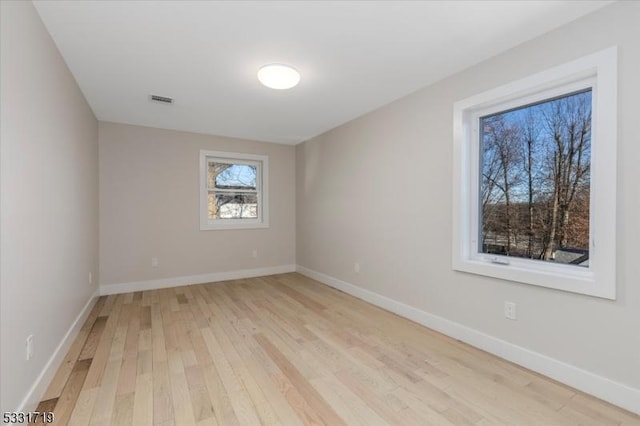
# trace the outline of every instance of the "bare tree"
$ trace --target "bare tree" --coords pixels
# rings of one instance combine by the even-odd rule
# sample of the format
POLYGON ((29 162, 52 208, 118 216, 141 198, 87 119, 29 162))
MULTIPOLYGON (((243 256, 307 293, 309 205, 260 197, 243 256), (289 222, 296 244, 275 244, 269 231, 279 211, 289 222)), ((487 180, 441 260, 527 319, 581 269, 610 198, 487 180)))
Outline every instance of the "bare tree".
POLYGON ((536 154, 537 141, 540 134, 539 124, 536 115, 532 109, 528 109, 526 115, 523 120, 522 131, 524 166, 524 170, 527 181, 527 245, 526 254, 528 258, 532 258, 533 254, 535 238, 534 221, 534 199, 536 190, 534 186, 534 165, 536 154))
POLYGON ((500 190, 500 197, 504 204, 504 216, 502 221, 504 225, 505 249, 507 256, 511 251, 511 247, 515 237, 513 232, 514 218, 514 212, 512 208, 512 188, 520 178, 520 171, 517 166, 521 160, 520 153, 517 149, 521 131, 518 126, 508 123, 501 114, 483 118, 482 123, 484 130, 483 147, 485 159, 490 159, 483 173, 483 179, 486 183, 483 196, 483 203, 495 197, 495 190, 500 190))
POLYGON ((544 115, 549 134, 553 140, 553 149, 548 154, 549 174, 548 178, 553 187, 551 205, 548 211, 549 216, 547 244, 543 256, 545 260, 551 259, 555 248, 567 246, 567 231, 570 215, 578 190, 589 184, 590 160, 591 125, 591 106, 586 97, 582 96, 573 96, 559 99, 549 105, 544 115))

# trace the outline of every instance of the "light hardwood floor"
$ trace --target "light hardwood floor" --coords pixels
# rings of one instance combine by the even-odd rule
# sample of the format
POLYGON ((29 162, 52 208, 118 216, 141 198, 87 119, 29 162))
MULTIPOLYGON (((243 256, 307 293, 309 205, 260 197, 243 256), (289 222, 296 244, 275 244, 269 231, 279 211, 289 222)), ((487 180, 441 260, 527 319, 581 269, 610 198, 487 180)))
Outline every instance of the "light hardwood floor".
POLYGON ((384 425, 640 425, 640 417, 368 304, 296 273, 273 276, 101 297, 63 362, 38 409, 54 411, 58 425, 248 425, 269 424, 384 425))

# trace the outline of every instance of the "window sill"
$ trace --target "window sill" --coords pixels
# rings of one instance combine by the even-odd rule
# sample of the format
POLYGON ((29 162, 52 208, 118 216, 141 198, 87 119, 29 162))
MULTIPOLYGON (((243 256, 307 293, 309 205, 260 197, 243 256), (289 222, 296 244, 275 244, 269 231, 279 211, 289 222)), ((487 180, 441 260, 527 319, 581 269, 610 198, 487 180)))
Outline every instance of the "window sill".
POLYGON ((219 230, 226 230, 249 229, 262 229, 269 228, 269 223, 260 223, 252 222, 248 223, 246 222, 244 223, 205 223, 200 225, 200 231, 219 230))
POLYGON ((491 255, 485 258, 473 259, 454 259, 453 270, 505 280, 512 282, 517 282, 564 291, 615 300, 615 286, 604 285, 597 280, 597 275, 590 269, 579 269, 573 265, 552 264, 541 263, 534 269, 529 261, 508 258, 509 264, 493 263, 490 259, 491 255), (528 263, 523 266, 523 262, 528 263))

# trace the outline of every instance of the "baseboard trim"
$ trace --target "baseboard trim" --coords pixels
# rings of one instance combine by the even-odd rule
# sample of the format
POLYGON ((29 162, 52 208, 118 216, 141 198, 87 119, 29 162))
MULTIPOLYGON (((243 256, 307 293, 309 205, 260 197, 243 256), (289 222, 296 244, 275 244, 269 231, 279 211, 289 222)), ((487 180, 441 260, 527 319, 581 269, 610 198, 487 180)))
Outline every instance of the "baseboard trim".
POLYGON ((50 383, 53 379, 58 369, 76 337, 84 324, 97 300, 99 295, 98 289, 96 289, 72 324, 37 378, 16 410, 18 412, 28 412, 35 411, 42 397, 45 393, 50 383))
POLYGON ((107 295, 125 293, 136 291, 143 291, 198 284, 248 278, 294 272, 296 269, 296 265, 281 265, 279 266, 221 272, 196 275, 175 277, 153 280, 103 285, 100 286, 100 295, 107 295))
POLYGON ((500 339, 447 319, 434 315, 397 301, 297 264, 296 271, 308 277, 432 329, 453 338, 464 342, 575 388, 630 411, 640 414, 640 390, 598 375, 558 360, 500 339))

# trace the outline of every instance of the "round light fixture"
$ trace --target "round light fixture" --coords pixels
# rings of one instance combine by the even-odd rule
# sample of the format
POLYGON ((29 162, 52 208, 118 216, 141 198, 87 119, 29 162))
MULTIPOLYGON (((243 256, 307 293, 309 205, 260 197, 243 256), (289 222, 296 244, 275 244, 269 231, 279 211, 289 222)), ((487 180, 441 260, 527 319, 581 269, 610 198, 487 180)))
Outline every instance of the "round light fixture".
POLYGON ((261 67, 259 70, 257 75, 260 82, 264 85, 270 88, 279 90, 292 88, 298 84, 300 80, 300 75, 297 70, 290 66, 282 64, 269 64, 261 67))

